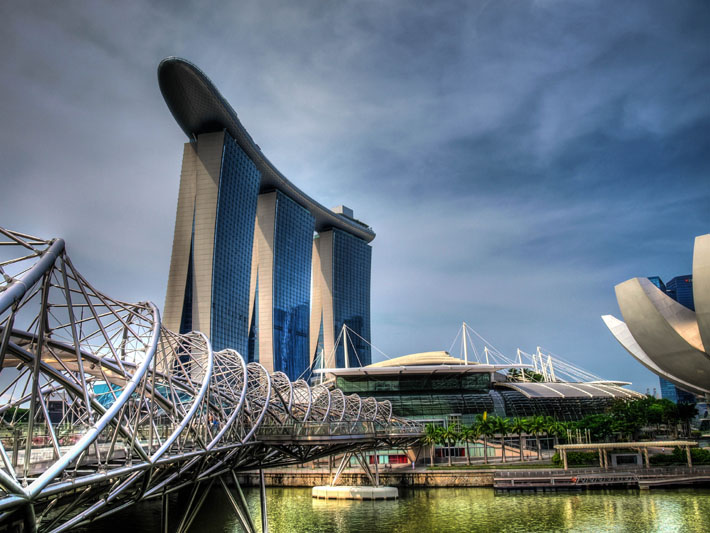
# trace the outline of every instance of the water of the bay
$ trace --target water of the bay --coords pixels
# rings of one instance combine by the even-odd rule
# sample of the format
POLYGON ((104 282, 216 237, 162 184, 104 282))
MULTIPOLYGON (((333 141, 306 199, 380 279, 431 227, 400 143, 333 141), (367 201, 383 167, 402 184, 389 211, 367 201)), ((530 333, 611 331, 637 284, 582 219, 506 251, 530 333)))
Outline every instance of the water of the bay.
MULTIPOLYGON (((321 500, 312 499, 310 488, 269 488, 267 492, 269 526, 272 533, 402 533, 527 532, 698 532, 710 532, 710 489, 680 489, 657 491, 595 491, 571 493, 545 493, 498 495, 486 488, 449 488, 400 490, 399 500, 374 502, 321 500)), ((108 533, 144 533, 160 531, 160 504, 156 502, 141 505, 96 523, 84 531, 104 531, 108 533)), ((241 532, 240 527, 227 499, 221 491, 213 490, 190 531, 210 533, 241 532)), ((259 495, 256 489, 244 489, 254 520, 259 520, 259 495)), ((176 522, 180 503, 172 500, 172 520, 176 522)))

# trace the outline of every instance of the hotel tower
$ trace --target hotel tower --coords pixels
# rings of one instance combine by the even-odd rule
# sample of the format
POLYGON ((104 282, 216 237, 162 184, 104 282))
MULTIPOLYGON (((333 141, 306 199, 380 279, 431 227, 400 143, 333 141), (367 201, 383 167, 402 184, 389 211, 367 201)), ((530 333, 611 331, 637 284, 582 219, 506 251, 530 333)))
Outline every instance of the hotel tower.
POLYGON ((370 364, 370 286, 372 229, 355 218, 351 209, 341 206, 330 211, 289 182, 266 158, 239 121, 236 113, 201 70, 181 58, 166 58, 157 69, 161 91, 172 114, 189 139, 184 146, 175 228, 164 315, 165 326, 183 333, 198 329, 209 337, 215 350, 232 348, 271 371, 283 371, 293 380, 305 374, 320 354, 329 366, 360 366, 370 364), (343 340, 335 347, 344 325, 350 330, 346 364, 343 340))

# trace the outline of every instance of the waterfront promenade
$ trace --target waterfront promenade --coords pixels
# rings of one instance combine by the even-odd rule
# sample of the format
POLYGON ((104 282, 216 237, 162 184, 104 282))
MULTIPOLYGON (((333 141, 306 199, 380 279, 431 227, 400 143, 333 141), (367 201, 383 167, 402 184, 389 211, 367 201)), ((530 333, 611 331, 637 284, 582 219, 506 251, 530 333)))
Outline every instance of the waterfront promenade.
MULTIPOLYGON (((489 487, 498 490, 536 491, 543 490, 578 490, 600 488, 634 488, 645 489, 675 486, 701 486, 710 487, 710 466, 698 466, 690 468, 684 466, 643 468, 635 467, 604 469, 596 467, 563 469, 554 467, 543 462, 526 469, 519 464, 512 468, 498 467, 438 467, 432 468, 419 466, 413 469, 409 466, 380 470, 379 475, 380 485, 421 488, 450 487, 489 487)), ((265 483, 271 487, 310 487, 330 484, 332 476, 328 468, 289 468, 264 469, 265 483)), ((370 484, 367 476, 360 468, 348 468, 340 475, 340 485, 359 486, 370 484)), ((245 471, 238 475, 240 484, 256 487, 259 483, 259 471, 245 471)))

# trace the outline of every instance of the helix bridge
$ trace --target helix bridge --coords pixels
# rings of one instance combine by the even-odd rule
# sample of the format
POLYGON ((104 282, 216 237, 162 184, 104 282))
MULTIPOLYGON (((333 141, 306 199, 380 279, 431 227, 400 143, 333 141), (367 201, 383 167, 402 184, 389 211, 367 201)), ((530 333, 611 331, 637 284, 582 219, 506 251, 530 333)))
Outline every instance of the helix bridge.
POLYGON ((166 531, 187 531, 212 485, 224 487, 245 530, 255 530, 236 474, 241 471, 298 464, 334 454, 412 446, 422 435, 422 426, 392 416, 391 403, 342 393, 339 389, 292 380, 280 372, 269 373, 260 363, 248 362, 234 350, 213 351, 207 336, 199 332, 179 334, 162 327, 158 308, 150 302, 124 303, 99 292, 74 267, 62 239, 47 240, 0 228, 0 483, 0 531, 64 531, 87 524, 142 501, 161 498, 166 531), (188 497, 180 522, 167 527, 167 510, 170 494, 180 491, 188 497))

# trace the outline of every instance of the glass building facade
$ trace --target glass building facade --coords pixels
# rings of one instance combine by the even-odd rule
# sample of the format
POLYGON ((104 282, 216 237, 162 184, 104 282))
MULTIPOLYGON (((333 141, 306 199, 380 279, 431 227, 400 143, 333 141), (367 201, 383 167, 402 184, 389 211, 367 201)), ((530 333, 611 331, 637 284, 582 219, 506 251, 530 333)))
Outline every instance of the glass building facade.
MULTIPOLYGON (((245 354, 248 348, 248 320, 251 255, 257 199, 261 176, 255 165, 232 137, 225 131, 220 170, 213 248, 210 340, 215 351, 231 348, 245 354)), ((194 265, 193 245, 191 244, 185 295, 180 326, 181 332, 194 329, 192 323, 193 297, 192 293, 194 265)))
POLYGON ((232 137, 225 133, 215 232, 211 326, 211 341, 215 351, 231 347, 242 353, 247 353, 248 341, 249 292, 251 257, 257 199, 261 176, 255 165, 232 137))
MULTIPOLYGON (((349 334, 348 355, 350 367, 365 366, 371 364, 371 346, 362 339, 370 340, 370 304, 371 248, 366 242, 344 231, 333 229, 333 301, 334 329, 336 336, 341 332, 344 324, 358 335, 349 334)), ((335 356, 336 366, 341 368, 345 366, 344 347, 342 341, 337 347, 335 356)))
POLYGON ((298 379, 309 366, 309 342, 312 241, 315 221, 310 212, 285 195, 279 192, 276 198, 276 211, 274 228, 273 265, 273 370, 285 372, 292 380, 298 379))
POLYGON ((378 401, 387 400, 391 402, 395 415, 411 418, 428 419, 456 414, 465 416, 494 411, 493 400, 489 394, 490 378, 488 373, 454 374, 431 374, 369 376, 337 376, 336 385, 346 394, 356 393, 362 397, 376 397, 378 401))
POLYGON ((666 292, 668 295, 679 303, 692 310, 695 310, 693 294, 692 275, 676 276, 666 283, 666 292))
POLYGON ((391 402, 395 416, 424 420, 447 419, 453 416, 460 417, 460 421, 466 424, 472 423, 476 415, 487 413, 507 417, 552 416, 560 420, 572 421, 581 419, 588 415, 602 413, 610 407, 615 400, 611 397, 577 398, 545 397, 528 397, 517 391, 494 386, 489 373, 451 374, 439 373, 411 374, 337 376, 335 385, 347 394, 356 393, 362 397, 373 397, 380 401, 387 400, 391 402), (502 403, 497 409, 495 404, 497 399, 502 403))
POLYGON ((696 404, 696 399, 693 394, 680 389, 670 382, 659 376, 661 397, 672 401, 675 403, 689 403, 696 404))
POLYGON ((666 287, 664 283, 660 277, 658 276, 652 276, 647 278, 652 283, 658 288, 665 293, 666 291, 666 287))

